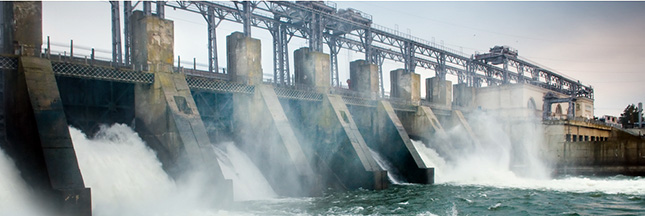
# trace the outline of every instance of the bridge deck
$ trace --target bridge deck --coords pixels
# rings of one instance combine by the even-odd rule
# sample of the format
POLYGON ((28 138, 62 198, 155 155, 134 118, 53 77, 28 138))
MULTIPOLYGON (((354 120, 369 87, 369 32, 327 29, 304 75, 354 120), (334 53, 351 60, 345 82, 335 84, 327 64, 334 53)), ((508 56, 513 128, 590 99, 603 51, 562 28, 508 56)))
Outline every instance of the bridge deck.
MULTIPOLYGON (((108 61, 91 60, 79 58, 51 58, 52 67, 56 76, 73 77, 83 79, 90 79, 139 84, 152 84, 154 80, 154 74, 148 72, 143 68, 138 69, 134 68, 114 66, 108 61)), ((176 71, 180 71, 185 73, 188 84, 191 89, 228 93, 239 93, 252 94, 254 91, 254 86, 230 82, 225 74, 221 74, 190 70, 186 70, 175 68, 176 71)), ((295 86, 279 86, 272 83, 265 83, 273 85, 277 96, 282 99, 289 99, 315 101, 322 101, 324 94, 304 88, 299 88, 295 86)), ((341 95, 345 104, 357 106, 377 107, 378 101, 371 98, 363 97, 359 94, 350 90, 333 88, 330 93, 341 95)), ((386 98, 390 102, 396 111, 416 112, 416 105, 409 101, 392 98, 386 98)), ((11 70, 17 70, 18 66, 18 62, 16 56, 0 56, 0 69, 11 70)), ((449 113, 450 109, 423 102, 422 105, 431 107, 440 113, 449 113)))

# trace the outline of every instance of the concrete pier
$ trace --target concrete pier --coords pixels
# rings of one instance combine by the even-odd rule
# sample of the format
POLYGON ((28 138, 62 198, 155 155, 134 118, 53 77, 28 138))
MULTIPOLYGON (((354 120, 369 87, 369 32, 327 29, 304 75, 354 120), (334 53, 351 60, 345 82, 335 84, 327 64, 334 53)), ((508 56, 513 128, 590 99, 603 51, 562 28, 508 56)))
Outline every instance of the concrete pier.
POLYGON ((254 162, 277 193, 284 196, 309 196, 320 193, 320 188, 316 187, 314 173, 308 159, 305 155, 299 141, 296 137, 289 121, 272 87, 265 85, 256 85, 254 95, 238 94, 233 94, 234 130, 236 144, 241 147, 254 162))
POLYGON ((403 69, 392 70, 390 74, 391 86, 390 98, 398 98, 411 101, 413 103, 419 103, 420 99, 420 75, 413 72, 407 72, 403 69))
POLYGON ((376 129, 374 134, 375 138, 374 143, 378 152, 390 162, 409 183, 434 184, 434 169, 424 162, 419 152, 413 144, 406 130, 391 105, 388 101, 380 101, 377 108, 376 129))
POLYGON ((422 106, 418 106, 416 112, 412 113, 402 113, 404 112, 397 113, 400 117, 403 125, 410 136, 416 139, 422 140, 426 143, 429 144, 435 141, 438 141, 442 143, 449 143, 448 136, 439 120, 430 107, 422 106))
POLYGON ((298 141, 276 94, 272 86, 261 84, 262 73, 260 60, 255 61, 261 53, 260 40, 246 37, 241 33, 237 32, 227 36, 228 57, 229 69, 237 82, 243 83, 255 86, 253 94, 233 94, 233 132, 237 145, 246 152, 267 179, 276 192, 284 196, 308 196, 319 193, 314 184, 315 180, 313 170, 298 141))
POLYGON ((132 15, 133 25, 133 64, 147 65, 149 71, 155 74, 155 79, 153 85, 139 84, 135 87, 135 102, 136 130, 147 144, 155 150, 166 171, 174 177, 179 177, 190 171, 202 171, 208 173, 208 177, 213 184, 213 188, 204 189, 212 194, 217 194, 217 199, 212 202, 228 201, 232 200, 232 186, 229 180, 225 180, 218 164, 205 128, 197 109, 184 75, 172 72, 173 58, 173 22, 153 16, 144 16, 142 12, 138 11, 132 15))
POLYGON ((232 82, 235 82, 250 85, 262 84, 261 52, 261 44, 259 39, 255 39, 250 37, 246 37, 242 32, 235 32, 225 38, 227 39, 227 65, 228 73, 232 82))
POLYGON ((294 66, 295 82, 297 87, 304 86, 314 88, 318 91, 324 93, 328 92, 330 85, 330 58, 328 54, 312 51, 308 48, 300 48, 294 52, 294 66))
POLYGON ((53 215, 91 215, 91 194, 90 189, 85 187, 83 179, 79 169, 73 144, 68 130, 67 121, 50 61, 39 58, 42 35, 42 2, 3 2, 3 22, 9 24, 3 46, 7 52, 19 55, 18 62, 18 70, 4 70, 5 81, 4 102, 6 120, 6 141, 1 142, 2 147, 15 162, 23 178, 32 189, 36 191, 42 203, 35 203, 36 206, 41 205, 53 215))
POLYGON ((365 96, 369 98, 376 99, 378 95, 379 91, 378 65, 370 63, 364 60, 357 60, 350 63, 350 83, 349 88, 354 91, 358 92, 365 96))
POLYGON ((434 104, 450 108, 452 104, 452 96, 453 94, 452 89, 452 85, 451 81, 447 81, 436 77, 426 78, 426 100, 434 104))
POLYGON ((343 185, 345 189, 355 189, 359 188, 374 189, 384 189, 388 187, 387 171, 381 168, 371 154, 365 140, 359 130, 357 125, 341 97, 337 95, 325 95, 323 101, 322 107, 316 111, 317 115, 315 119, 317 130, 315 139, 319 142, 313 146, 317 160, 326 165, 331 173, 322 172, 321 175, 328 179, 336 178, 343 185))
POLYGON ((459 83, 461 84, 457 84, 453 85, 453 91, 454 95, 453 102, 453 106, 456 107, 463 109, 473 109, 475 105, 475 100, 476 96, 475 93, 475 89, 474 87, 470 87, 465 83, 459 83))

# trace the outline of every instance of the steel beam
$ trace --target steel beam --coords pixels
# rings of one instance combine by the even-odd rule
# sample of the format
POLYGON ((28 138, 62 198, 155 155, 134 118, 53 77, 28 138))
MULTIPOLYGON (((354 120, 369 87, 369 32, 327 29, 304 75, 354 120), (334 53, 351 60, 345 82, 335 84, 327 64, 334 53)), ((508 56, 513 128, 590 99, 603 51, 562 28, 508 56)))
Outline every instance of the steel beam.
POLYGON ((122 64, 122 50, 121 46, 120 17, 120 13, 119 2, 117 1, 110 1, 111 6, 112 30, 112 61, 118 64, 122 64))

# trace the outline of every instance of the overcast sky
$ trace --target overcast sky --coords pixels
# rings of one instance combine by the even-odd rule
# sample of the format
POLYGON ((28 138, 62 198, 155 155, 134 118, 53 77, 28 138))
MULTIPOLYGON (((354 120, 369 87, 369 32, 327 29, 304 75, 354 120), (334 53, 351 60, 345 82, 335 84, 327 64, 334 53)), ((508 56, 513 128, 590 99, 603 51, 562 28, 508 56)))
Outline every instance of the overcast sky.
MULTIPOLYGON (((363 1, 359 2, 336 2, 339 8, 354 8, 372 15, 374 23, 438 43, 463 52, 469 55, 477 52, 486 52, 491 47, 497 45, 508 45, 517 49, 519 55, 593 87, 595 92, 595 116, 606 114, 618 116, 628 104, 645 102, 645 2, 437 2, 363 1)), ((106 51, 102 55, 108 57, 111 46, 110 6, 108 2, 43 2, 43 36, 50 36, 53 44, 67 45, 73 38, 76 49, 75 54, 83 54, 83 48, 93 47, 100 51, 106 51)), ((185 65, 195 57, 199 67, 206 67, 207 45, 206 23, 200 15, 166 9, 166 18, 175 21, 175 55, 180 55, 185 65)), ((254 28, 251 35, 262 40, 262 66, 265 74, 272 74, 271 36, 267 31, 254 28)), ((225 68, 225 37, 234 31, 242 31, 242 25, 224 22, 218 28, 219 65, 225 68)), ((349 77, 348 62, 362 58, 364 54, 343 50, 339 55, 341 82, 349 77)), ((307 45, 305 40, 293 39, 289 45, 291 50, 307 45)), ((384 66, 384 73, 394 69, 404 67, 401 63, 387 62, 384 66)), ((433 71, 418 69, 423 78, 435 76, 433 71)), ((53 50, 63 51, 68 49, 54 46, 53 50)), ((385 80, 386 91, 389 91, 389 81, 385 80)), ((456 82, 456 77, 448 77, 456 82)))

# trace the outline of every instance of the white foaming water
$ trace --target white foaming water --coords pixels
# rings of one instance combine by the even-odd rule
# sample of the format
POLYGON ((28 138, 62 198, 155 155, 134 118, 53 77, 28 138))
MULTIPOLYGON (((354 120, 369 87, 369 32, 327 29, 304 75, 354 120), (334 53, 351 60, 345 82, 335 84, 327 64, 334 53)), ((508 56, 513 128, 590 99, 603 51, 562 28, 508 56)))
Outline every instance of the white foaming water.
MULTIPOLYGON (((439 184, 470 185, 476 185, 496 187, 562 191, 569 192, 599 192, 613 194, 619 193, 645 195, 645 178, 597 178, 569 177, 561 179, 553 179, 549 177, 547 165, 538 157, 538 146, 543 142, 541 138, 541 127, 535 127, 536 123, 527 123, 516 125, 512 125, 514 133, 520 133, 523 137, 520 143, 514 143, 520 147, 511 145, 510 136, 502 130, 503 126, 494 118, 481 112, 472 114, 470 123, 481 142, 481 147, 474 145, 460 145, 465 147, 459 153, 447 158, 453 158, 452 161, 447 161, 434 150, 420 141, 412 141, 425 162, 435 167, 435 182, 439 184), (521 158, 523 163, 521 172, 511 170, 513 163, 512 156, 521 158)), ((457 129, 452 129, 448 133, 452 135, 465 136, 457 129)))
POLYGON ((94 215, 214 215, 218 212, 210 208, 208 204, 201 202, 202 198, 201 189, 205 184, 198 174, 193 174, 184 181, 178 182, 172 180, 164 171, 153 150, 147 147, 135 132, 126 125, 116 124, 110 127, 102 127, 94 139, 88 139, 80 130, 70 127, 70 132, 75 148, 80 167, 86 186, 92 188, 92 203, 94 215))
POLYGON ((472 164, 471 168, 465 167, 467 163, 462 163, 458 165, 448 163, 434 150, 425 146, 421 141, 413 141, 425 161, 431 161, 427 164, 433 165, 435 169, 435 183, 440 184, 465 185, 477 185, 504 188, 511 188, 560 191, 565 192, 598 192, 610 194, 616 194, 620 193, 624 194, 645 195, 645 178, 597 178, 575 177, 569 177, 561 179, 535 179, 524 177, 520 177, 508 169, 500 170, 494 170, 488 169, 483 166, 472 164), (469 171, 470 169, 471 173, 465 173, 469 171))
POLYGON ((406 182, 398 177, 394 171, 393 165, 383 158, 382 157, 379 153, 368 147, 372 156, 373 156, 379 166, 383 169, 388 171, 387 173, 389 181, 394 184, 401 184, 406 183, 406 182))
POLYGON ((233 179, 234 195, 234 199, 237 201, 251 200, 268 199, 278 197, 260 171, 246 154, 236 147, 233 142, 221 143, 219 148, 213 148, 218 158, 219 164, 226 179, 233 179))
POLYGON ((0 215, 8 215, 29 216, 44 215, 43 211, 37 208, 38 205, 34 202, 34 198, 29 188, 21 177, 19 172, 15 166, 14 162, 6 155, 2 149, 0 149, 0 215))

